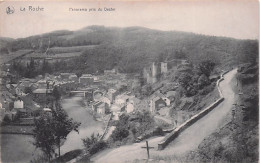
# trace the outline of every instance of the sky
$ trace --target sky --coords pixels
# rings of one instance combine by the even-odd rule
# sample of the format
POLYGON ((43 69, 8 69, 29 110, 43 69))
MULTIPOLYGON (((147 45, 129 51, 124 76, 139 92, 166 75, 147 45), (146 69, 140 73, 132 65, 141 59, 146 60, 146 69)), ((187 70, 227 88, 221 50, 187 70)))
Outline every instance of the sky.
POLYGON ((184 1, 165 1, 143 2, 79 2, 32 2, 28 1, 22 2, 4 2, 0 3, 0 37, 21 38, 49 32, 56 30, 77 30, 92 25, 100 25, 118 27, 139 26, 166 31, 182 31, 208 35, 221 36, 243 39, 259 39, 259 5, 257 0, 219 0, 208 1, 204 0, 184 1), (43 11, 29 11, 29 6, 44 8, 43 11), (14 10, 14 14, 7 14, 5 9, 9 6, 14 10), (87 9, 87 11, 71 11, 70 8, 76 9, 81 8, 87 9), (104 11, 104 8, 114 8, 116 11, 104 11), (89 11, 90 8, 95 8, 96 11, 89 11), (97 11, 99 7, 103 11, 97 11), (21 11, 24 7, 26 11, 21 11))

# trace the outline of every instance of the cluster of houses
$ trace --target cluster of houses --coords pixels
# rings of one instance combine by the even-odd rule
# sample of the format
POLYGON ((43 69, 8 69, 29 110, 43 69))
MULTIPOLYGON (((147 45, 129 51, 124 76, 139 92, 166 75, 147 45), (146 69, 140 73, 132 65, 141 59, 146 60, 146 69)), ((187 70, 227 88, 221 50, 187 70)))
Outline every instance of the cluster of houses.
MULTIPOLYGON (((141 100, 135 97, 132 93, 127 91, 126 89, 121 89, 111 88, 106 91, 107 92, 100 94, 96 93, 98 94, 93 93, 93 101, 88 105, 91 107, 92 111, 96 113, 101 116, 105 116, 107 114, 112 113, 113 117, 114 120, 118 120, 121 114, 126 113, 131 113, 135 111, 144 109, 145 108, 140 108, 138 104, 141 100)), ((159 90, 155 92, 147 99, 146 99, 148 103, 148 107, 149 111, 153 114, 156 114, 160 109, 164 108, 168 108, 172 107, 172 105, 176 98, 176 93, 178 93, 174 90, 164 92, 164 91, 159 90)))
MULTIPOLYGON (((131 93, 132 88, 140 86, 139 77, 141 77, 137 75, 133 75, 129 78, 126 74, 119 73, 116 69, 106 70, 103 75, 95 76, 88 74, 83 74, 79 79, 79 83, 84 83, 89 84, 83 88, 90 88, 84 92, 84 96, 88 103, 89 108, 91 108, 93 112, 102 117, 110 113, 112 113, 114 120, 117 120, 121 114, 126 113, 131 113, 142 108, 138 108, 137 103, 141 101, 131 93), (96 80, 103 81, 101 85, 94 84, 96 80), (95 88, 92 86, 96 86, 95 88)), ((161 108, 166 107, 171 107, 175 99, 176 92, 174 91, 163 92, 159 90, 155 92, 148 98, 148 106, 149 110, 152 114, 156 114, 161 108)), ((167 73, 167 63, 159 63, 160 66, 156 65, 153 62, 151 66, 152 70, 149 74, 155 76, 159 73, 167 73)), ((154 77, 147 77, 149 81, 155 82, 158 80, 151 79, 154 77)))
POLYGON ((110 88, 107 90, 103 92, 99 91, 93 91, 93 101, 90 101, 89 106, 91 107, 92 111, 96 113, 101 116, 105 116, 107 114, 112 113, 115 120, 118 120, 119 117, 122 113, 127 112, 125 113, 130 113, 134 111, 134 101, 135 97, 133 94, 132 96, 130 92, 127 92, 126 88, 121 86, 121 89, 120 89, 114 88, 110 88), (125 88, 126 89, 123 89, 122 88, 125 88))
MULTIPOLYGON (((119 73, 117 69, 115 68, 111 70, 105 70, 103 75, 99 75, 83 74, 79 77, 74 73, 62 73, 55 75, 45 74, 45 76, 39 75, 33 79, 25 78, 20 79, 17 83, 13 83, 9 81, 2 83, 2 78, 0 78, 3 86, 0 87, 7 89, 5 91, 1 91, 2 95, 1 105, 1 113, 5 113, 9 110, 18 109, 25 112, 29 109, 25 109, 24 105, 16 105, 19 103, 23 103, 23 98, 19 97, 24 97, 31 94, 34 99, 44 100, 48 95, 52 94, 53 90, 55 86, 62 86, 71 85, 72 89, 84 89, 90 87, 95 87, 96 90, 100 88, 109 88, 113 87, 115 90, 111 89, 107 92, 106 97, 102 97, 99 101, 94 101, 93 106, 94 110, 101 114, 107 113, 107 109, 103 108, 110 108, 114 105, 119 105, 118 107, 124 106, 122 102, 119 104, 115 103, 115 97, 120 94, 118 92, 122 93, 122 90, 119 90, 123 86, 128 87, 132 82, 126 79, 126 74, 119 73), (77 87, 74 85, 77 84, 77 87), (114 91, 118 90, 120 91, 114 91)), ((129 101, 126 106, 129 104, 128 109, 130 105, 129 101)))
MULTIPOLYGON (((79 78, 75 73, 61 73, 57 75, 52 75, 46 74, 44 77, 40 75, 33 79, 24 78, 14 85, 9 83, 4 86, 7 90, 7 94, 3 96, 1 103, 1 114, 6 107, 5 103, 14 103, 13 109, 17 109, 24 110, 24 105, 22 99, 18 97, 26 96, 28 94, 32 94, 34 98, 43 99, 48 95, 52 93, 55 86, 59 86, 71 84, 74 90, 83 90, 90 87, 92 91, 87 91, 83 93, 88 99, 89 105, 93 111, 100 115, 105 115, 109 113, 113 114, 114 119, 117 119, 123 112, 130 113, 138 109, 137 104, 138 99, 131 93, 134 88, 139 88, 140 84, 139 78, 141 77, 137 74, 133 74, 130 78, 128 74, 119 73, 117 68, 110 70, 105 70, 103 75, 82 74, 79 78), (13 98, 6 98, 9 94, 13 98), (73 87, 75 83, 80 86, 73 87)), ((150 113, 156 113, 161 107, 170 107, 174 101, 176 92, 172 91, 168 92, 155 91, 148 99, 150 113)), ((147 83, 156 83, 159 76, 168 72, 167 63, 163 62, 159 63, 153 63, 148 67, 144 67, 143 76, 147 83)))

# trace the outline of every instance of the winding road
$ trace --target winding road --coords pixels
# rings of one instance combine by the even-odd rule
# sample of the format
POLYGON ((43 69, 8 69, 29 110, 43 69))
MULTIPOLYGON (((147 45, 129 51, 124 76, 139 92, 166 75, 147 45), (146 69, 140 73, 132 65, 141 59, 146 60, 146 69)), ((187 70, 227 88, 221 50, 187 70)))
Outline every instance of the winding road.
MULTIPOLYGON (((150 149, 150 154, 151 158, 166 157, 172 156, 174 155, 179 156, 196 149, 203 140, 203 139, 211 134, 219 128, 224 125, 225 121, 224 120, 226 116, 229 116, 235 101, 234 91, 232 89, 232 80, 237 72, 236 68, 225 75, 223 80, 219 86, 224 96, 225 100, 221 103, 214 109, 191 126, 185 130, 172 142, 163 150, 159 151, 155 149, 150 149)), ((105 150, 93 156, 90 160, 99 163, 105 163, 110 162, 117 163, 128 162, 132 162, 135 160, 143 160, 147 158, 146 149, 140 148, 145 145, 145 141, 141 142, 130 145, 122 146, 118 148, 105 150)), ((150 146, 157 148, 158 143, 165 137, 156 137, 148 140, 150 146)))

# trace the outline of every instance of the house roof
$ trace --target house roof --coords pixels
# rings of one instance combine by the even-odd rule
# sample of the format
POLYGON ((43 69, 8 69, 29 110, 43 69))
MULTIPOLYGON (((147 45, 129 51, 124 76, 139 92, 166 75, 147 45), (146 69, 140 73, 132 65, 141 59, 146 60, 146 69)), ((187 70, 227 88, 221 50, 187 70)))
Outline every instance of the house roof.
POLYGON ((17 87, 19 85, 17 84, 11 84, 13 87, 17 87))
POLYGON ((49 108, 43 108, 43 111, 49 112, 53 111, 49 108))
POLYGON ((93 76, 81 76, 80 79, 93 79, 93 76))
POLYGON ((130 97, 130 96, 123 94, 119 95, 115 98, 118 99, 126 100, 132 97, 130 97))
POLYGON ((68 77, 77 77, 77 75, 73 74, 68 77))
POLYGON ((111 87, 108 91, 108 93, 114 93, 118 90, 112 88, 111 87))
POLYGON ((24 82, 32 82, 32 83, 37 81, 34 79, 24 78, 19 81, 24 82))
POLYGON ((94 106, 97 106, 101 104, 103 102, 99 101, 97 101, 91 104, 94 106))
POLYGON ((46 80, 42 79, 43 80, 40 80, 36 83, 42 83, 46 84, 46 80))
POLYGON ((174 101, 175 100, 175 96, 170 96, 167 98, 171 101, 174 101))
POLYGON ((94 77, 90 74, 82 74, 81 78, 82 77, 94 77))
POLYGON ((113 104, 110 109, 112 110, 110 111, 116 112, 117 111, 121 111, 121 107, 122 108, 126 105, 113 104))
POLYGON ((37 89, 32 92, 35 94, 39 94, 52 93, 53 90, 51 89, 37 89))
POLYGON ((73 73, 60 73, 60 75, 71 75, 73 73))
POLYGON ((169 100, 168 96, 167 98, 166 95, 163 95, 163 94, 159 92, 155 92, 151 97, 150 95, 150 100, 156 101, 160 99, 166 100, 167 99, 169 100))
POLYGON ((166 93, 166 97, 175 96, 176 96, 177 92, 175 91, 169 91, 166 93))

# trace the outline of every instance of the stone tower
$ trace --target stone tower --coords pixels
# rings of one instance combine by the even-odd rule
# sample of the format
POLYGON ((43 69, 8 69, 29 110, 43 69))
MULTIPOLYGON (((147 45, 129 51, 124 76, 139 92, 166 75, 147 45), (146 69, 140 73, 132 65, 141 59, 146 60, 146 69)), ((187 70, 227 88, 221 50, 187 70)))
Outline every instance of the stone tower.
POLYGON ((161 74, 168 72, 167 71, 167 63, 161 62, 161 74))
POLYGON ((157 81, 157 67, 153 61, 151 68, 151 73, 152 83, 158 82, 157 81))

